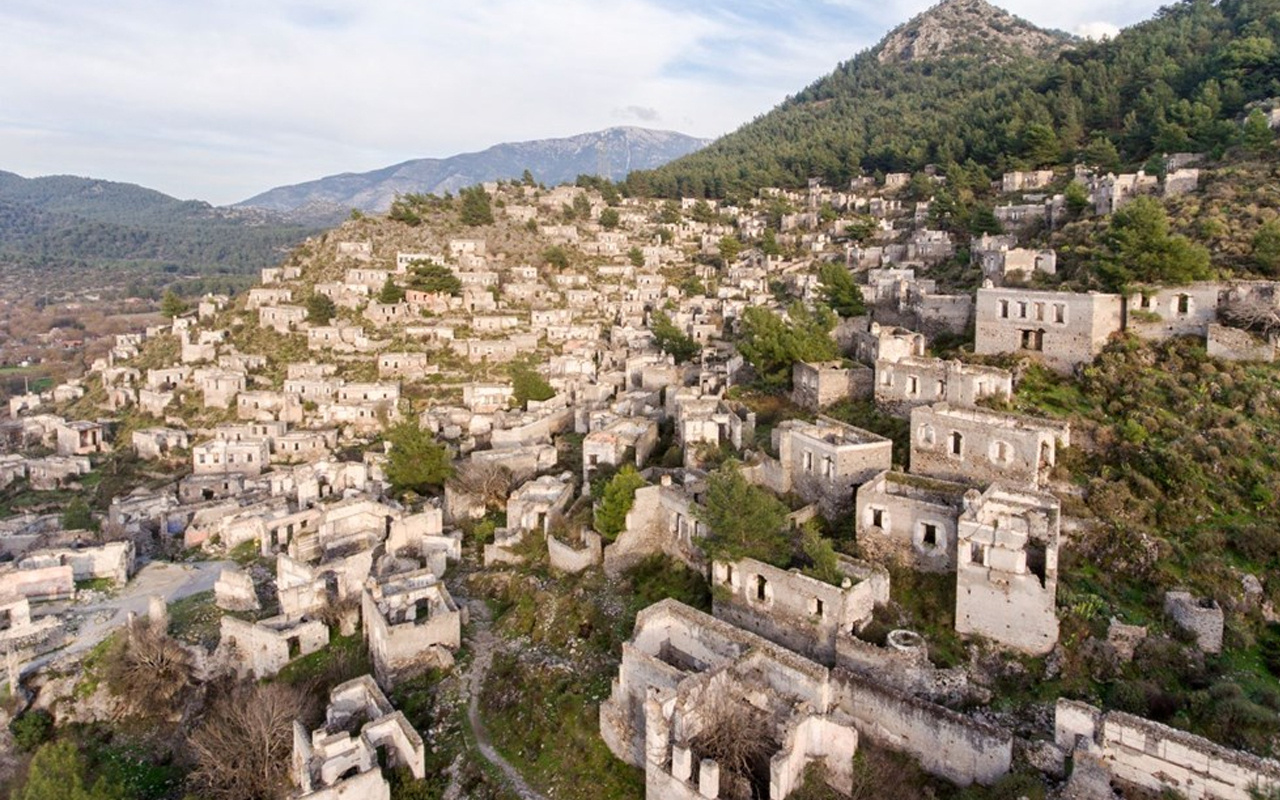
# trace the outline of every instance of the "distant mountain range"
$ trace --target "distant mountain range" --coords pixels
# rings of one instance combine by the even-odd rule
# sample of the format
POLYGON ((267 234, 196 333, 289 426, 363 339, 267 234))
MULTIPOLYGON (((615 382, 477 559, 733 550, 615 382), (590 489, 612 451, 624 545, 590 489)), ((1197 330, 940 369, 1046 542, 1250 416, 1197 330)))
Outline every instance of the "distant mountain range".
POLYGON ((461 154, 442 159, 432 158, 416 159, 370 172, 341 174, 291 186, 278 187, 238 203, 237 207, 259 208, 310 219, 356 208, 369 212, 386 212, 397 194, 450 192, 486 181, 520 178, 526 169, 541 183, 552 185, 572 180, 581 174, 597 175, 620 181, 635 169, 652 169, 705 147, 711 141, 681 134, 633 127, 617 127, 567 138, 500 144, 476 153, 461 154))

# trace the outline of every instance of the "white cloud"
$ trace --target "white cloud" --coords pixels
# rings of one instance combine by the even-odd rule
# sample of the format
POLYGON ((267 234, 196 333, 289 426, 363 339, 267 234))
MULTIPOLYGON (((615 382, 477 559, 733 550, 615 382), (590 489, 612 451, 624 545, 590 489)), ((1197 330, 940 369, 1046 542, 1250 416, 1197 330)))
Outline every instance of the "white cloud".
POLYGON ((1094 40, 1099 40, 1105 38, 1114 38, 1120 31, 1120 27, 1114 24, 1107 22, 1088 22, 1077 25, 1072 31, 1075 35, 1094 40))
MULTIPOLYGON (((411 4, 388 0, 324 0, 312 1, 206 0, 200 4, 159 0, 6 0, 0 12, 0 168, 31 175, 67 172, 141 183, 178 195, 231 203, 268 188, 337 172, 368 170, 411 158, 477 150, 499 142, 569 135, 633 120, 712 137, 736 128, 876 41, 884 31, 927 7, 927 2, 847 0, 717 0, 693 5, 667 0, 448 0, 411 4)), ((1052 7, 1019 0, 1008 7, 1042 25, 1071 29, 1094 19, 1123 24, 1150 13, 1157 4, 1085 2, 1052 7)))

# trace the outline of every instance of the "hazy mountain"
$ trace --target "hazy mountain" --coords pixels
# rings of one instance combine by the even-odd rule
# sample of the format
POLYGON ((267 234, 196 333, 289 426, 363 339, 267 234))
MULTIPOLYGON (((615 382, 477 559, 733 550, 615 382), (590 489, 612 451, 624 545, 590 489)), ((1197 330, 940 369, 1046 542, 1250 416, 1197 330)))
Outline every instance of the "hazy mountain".
POLYGON ((550 185, 573 180, 580 174, 600 175, 619 181, 634 169, 652 169, 706 146, 710 141, 672 132, 630 127, 619 127, 566 138, 500 144, 483 151, 444 158, 417 159, 366 173, 345 173, 295 185, 275 188, 237 204, 241 207, 264 208, 279 212, 294 212, 305 207, 312 211, 340 209, 343 213, 353 208, 374 212, 386 211, 397 194, 450 192, 485 181, 520 178, 527 168, 537 181, 550 185))

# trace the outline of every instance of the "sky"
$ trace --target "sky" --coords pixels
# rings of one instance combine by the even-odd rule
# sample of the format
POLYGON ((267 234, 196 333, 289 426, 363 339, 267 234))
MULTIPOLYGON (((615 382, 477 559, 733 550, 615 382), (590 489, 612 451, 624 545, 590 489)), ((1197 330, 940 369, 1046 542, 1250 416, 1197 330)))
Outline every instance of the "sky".
MULTIPOLYGON (((622 124, 658 128, 710 138, 731 132, 878 41, 888 31, 933 4, 929 0, 343 0, 2 0, 0 15, 0 169, 24 175, 72 174, 141 184, 179 197, 229 205, 271 188, 344 172, 363 172, 411 159, 477 151, 501 142, 568 136, 622 124)), ((1084 0, 1049 5, 1040 0, 1007 0, 1000 5, 1040 26, 1100 36, 1147 18, 1162 4, 1151 0, 1084 0)))

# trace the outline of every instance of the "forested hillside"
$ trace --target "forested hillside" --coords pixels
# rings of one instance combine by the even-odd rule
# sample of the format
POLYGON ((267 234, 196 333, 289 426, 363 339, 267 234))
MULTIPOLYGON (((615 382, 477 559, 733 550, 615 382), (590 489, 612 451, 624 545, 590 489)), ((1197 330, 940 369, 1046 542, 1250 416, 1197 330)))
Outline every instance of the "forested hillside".
POLYGON ((1081 157, 1105 167, 1144 164, 1152 154, 1183 151, 1221 152, 1235 141, 1250 106, 1280 95, 1280 0, 1182 0, 1107 42, 1080 42, 1052 57, 983 46, 983 30, 956 31, 946 57, 879 58, 894 36, 849 61, 766 114, 701 151, 654 171, 632 173, 627 185, 634 194, 744 198, 765 186, 801 186, 812 176, 837 186, 862 173, 916 171, 926 165, 973 164, 993 173, 1065 162, 1081 157))
POLYGON ((153 293, 179 275, 189 276, 182 284, 190 293, 240 288, 263 267, 277 263, 285 250, 305 238, 312 230, 273 219, 264 213, 219 209, 198 201, 182 201, 136 185, 65 176, 30 179, 0 171, 0 268, 31 270, 34 275, 56 276, 60 283, 107 285, 134 284, 136 292, 153 293))

